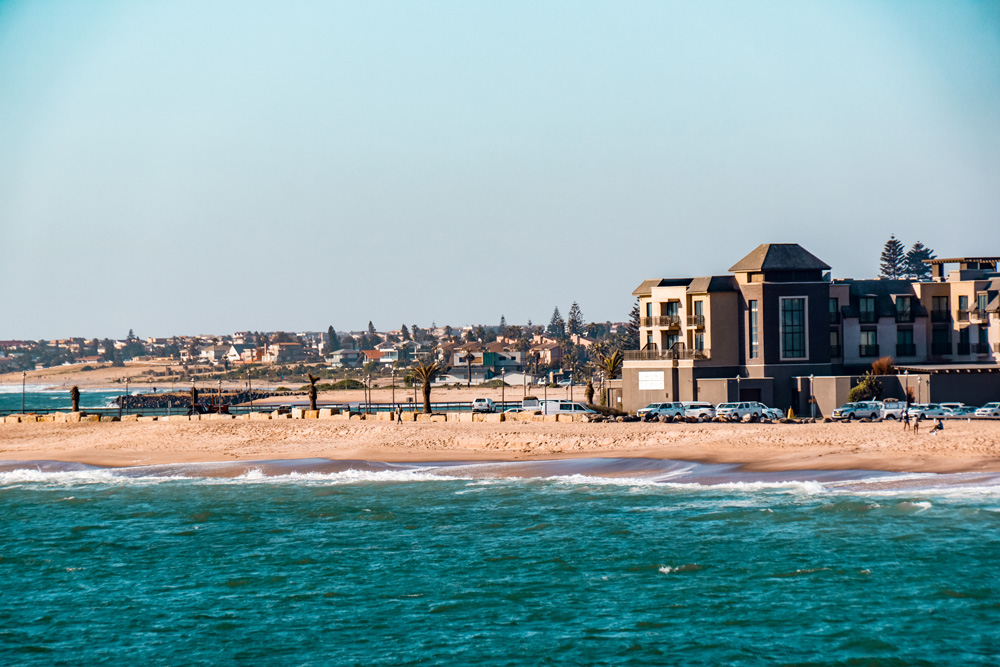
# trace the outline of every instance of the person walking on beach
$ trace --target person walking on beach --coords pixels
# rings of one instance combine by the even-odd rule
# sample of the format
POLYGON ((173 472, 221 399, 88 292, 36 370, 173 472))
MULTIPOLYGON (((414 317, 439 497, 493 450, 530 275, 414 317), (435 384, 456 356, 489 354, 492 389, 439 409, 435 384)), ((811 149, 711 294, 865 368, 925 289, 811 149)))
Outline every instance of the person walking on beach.
POLYGON ((910 420, 908 412, 908 408, 903 411, 901 420, 903 424, 903 428, 904 432, 910 430, 910 420))
POLYGON ((402 419, 401 417, 402 411, 401 406, 397 404, 395 408, 395 412, 396 420, 397 424, 402 423, 402 419))

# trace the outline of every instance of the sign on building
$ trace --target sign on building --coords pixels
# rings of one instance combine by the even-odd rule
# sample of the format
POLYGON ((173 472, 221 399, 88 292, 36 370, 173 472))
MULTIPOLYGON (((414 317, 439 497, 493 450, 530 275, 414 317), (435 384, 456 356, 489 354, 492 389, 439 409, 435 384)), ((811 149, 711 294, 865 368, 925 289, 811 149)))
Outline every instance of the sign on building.
POLYGON ((638 374, 638 388, 640 391, 647 390, 664 390, 665 386, 664 381, 664 371, 640 371, 638 374))

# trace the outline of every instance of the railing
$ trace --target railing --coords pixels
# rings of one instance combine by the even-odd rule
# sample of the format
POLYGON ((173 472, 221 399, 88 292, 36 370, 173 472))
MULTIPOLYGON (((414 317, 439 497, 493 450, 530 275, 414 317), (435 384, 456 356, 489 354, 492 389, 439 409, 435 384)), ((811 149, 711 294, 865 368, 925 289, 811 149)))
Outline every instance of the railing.
POLYGON ((859 356, 864 357, 877 357, 879 354, 879 345, 859 345, 859 356))
POLYGON ((680 317, 675 315, 669 316, 649 317, 644 317, 640 318, 640 326, 648 328, 651 327, 680 327, 680 317))
POLYGON ((965 343, 959 342, 957 345, 957 355, 969 355, 971 352, 971 343, 965 343))
POLYGON ((710 358, 710 349, 695 349, 685 348, 683 349, 651 350, 626 350, 623 357, 627 361, 640 361, 679 360, 706 360, 710 358))
POLYGON ((829 324, 839 324, 841 321, 841 314, 838 310, 837 312, 829 312, 829 324))
POLYGON ((978 309, 970 311, 970 316, 972 320, 979 321, 984 321, 988 319, 988 312, 984 310, 978 309))
POLYGON ((949 322, 951 319, 949 311, 945 310, 931 310, 931 322, 949 322))
POLYGON ((896 344, 896 357, 911 357, 916 356, 916 345, 911 343, 912 344, 896 344))
POLYGON ((950 342, 946 343, 942 343, 932 342, 931 346, 931 350, 932 354, 937 356, 944 355, 952 355, 952 346, 950 342))
POLYGON ((898 311, 896 312, 895 321, 898 323, 910 323, 914 322, 915 317, 913 309, 905 309, 907 310, 898 311))
POLYGON ((842 357, 843 352, 842 350, 842 346, 838 345, 830 345, 830 354, 831 358, 838 358, 842 357))
POLYGON ((695 327, 700 328, 704 327, 705 323, 705 317, 702 315, 693 315, 687 317, 687 325, 690 327, 695 327))
POLYGON ((978 354, 983 355, 990 353, 990 345, 987 343, 976 343, 972 345, 972 350, 974 354, 978 354))
POLYGON ((960 321, 968 321, 970 312, 968 309, 961 309, 957 311, 957 319, 960 321))
POLYGON ((865 324, 878 323, 878 317, 876 313, 872 311, 859 311, 859 319, 860 323, 865 324))

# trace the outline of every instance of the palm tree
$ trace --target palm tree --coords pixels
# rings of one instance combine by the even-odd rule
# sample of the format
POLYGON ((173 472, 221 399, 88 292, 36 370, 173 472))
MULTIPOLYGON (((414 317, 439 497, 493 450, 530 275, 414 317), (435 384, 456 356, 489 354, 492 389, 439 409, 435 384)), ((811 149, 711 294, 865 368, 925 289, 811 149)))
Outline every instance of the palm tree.
POLYGON ((308 392, 310 404, 310 410, 313 411, 317 410, 317 395, 316 382, 321 379, 311 374, 307 375, 310 385, 309 392, 308 392))
POLYGON ((78 386, 73 385, 70 391, 70 396, 72 403, 72 412, 79 412, 79 408, 80 392, 78 386))
POLYGON ((610 380, 618 376, 621 372, 623 361, 623 356, 620 350, 616 349, 612 353, 607 355, 603 354, 599 354, 601 368, 606 378, 610 380))
POLYGON ((446 369, 436 361, 432 360, 418 360, 414 361, 411 370, 414 380, 422 383, 423 405, 423 410, 426 414, 431 412, 430 396, 431 390, 431 385, 436 376, 446 369))

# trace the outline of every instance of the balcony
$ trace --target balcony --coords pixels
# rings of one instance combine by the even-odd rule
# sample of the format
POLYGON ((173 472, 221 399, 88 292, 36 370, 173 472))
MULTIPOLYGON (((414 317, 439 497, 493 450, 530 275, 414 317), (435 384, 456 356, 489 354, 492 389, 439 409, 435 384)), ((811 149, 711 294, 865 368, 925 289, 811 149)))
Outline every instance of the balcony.
POLYGON ((952 355, 952 346, 950 342, 946 343, 942 342, 932 342, 931 347, 931 354, 937 356, 948 355, 952 355))
POLYGON ((904 310, 899 310, 896 312, 895 321, 898 323, 910 323, 914 322, 915 318, 915 312, 911 309, 904 310))
POLYGON ((878 345, 859 345, 859 357, 878 357, 880 349, 878 345))
POLYGON ((703 328, 705 324, 705 317, 702 315, 694 315, 687 318, 687 323, 688 327, 703 328))
POLYGON ((873 311, 859 311, 859 319, 860 323, 864 324, 868 324, 877 323, 879 318, 877 314, 873 311))
POLYGON ((959 342, 957 345, 957 354, 961 356, 968 355, 971 353, 971 344, 967 342, 959 342))
POLYGON ((680 317, 676 315, 667 315, 669 316, 649 317, 644 317, 640 318, 640 326, 647 328, 655 327, 678 328, 680 325, 680 317))
POLYGON ((988 312, 979 308, 974 310, 970 311, 970 319, 974 321, 988 321, 988 312))
POLYGON ((985 355, 990 354, 990 345, 987 343, 976 343, 972 345, 972 354, 985 355))
POLYGON ((946 310, 931 310, 931 322, 950 322, 951 318, 950 316, 950 312, 946 310))
POLYGON ((906 344, 896 344, 896 357, 912 357, 916 356, 916 345, 912 343, 906 344))
POLYGON ((831 358, 842 358, 843 354, 842 346, 838 345, 830 345, 830 354, 831 358))
POLYGON ((696 349, 684 348, 682 349, 652 350, 626 350, 624 354, 625 361, 648 361, 671 360, 705 360, 710 359, 710 349, 696 349))
POLYGON ((957 311, 957 317, 958 321, 968 321, 969 317, 970 311, 966 309, 961 309, 957 311))

